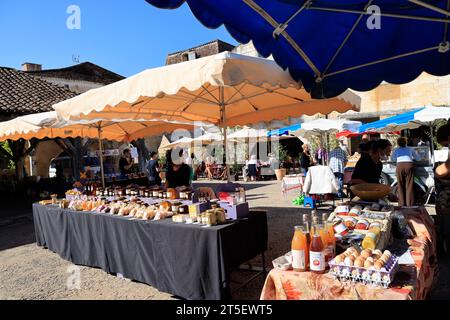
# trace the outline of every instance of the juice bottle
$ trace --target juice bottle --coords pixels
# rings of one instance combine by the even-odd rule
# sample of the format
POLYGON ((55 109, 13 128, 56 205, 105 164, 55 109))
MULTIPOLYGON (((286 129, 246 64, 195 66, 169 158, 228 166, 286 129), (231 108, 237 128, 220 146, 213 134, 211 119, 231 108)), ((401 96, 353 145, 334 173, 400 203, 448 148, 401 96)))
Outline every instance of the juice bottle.
POLYGON ((313 233, 311 234, 312 238, 310 248, 310 268, 311 272, 321 274, 325 273, 325 249, 319 231, 317 227, 312 227, 313 233))
POLYGON ((294 271, 303 272, 307 270, 307 259, 308 251, 306 235, 304 231, 304 227, 300 226, 295 226, 295 233, 292 242, 292 264, 294 271))
POLYGON ((307 250, 306 259, 306 269, 309 270, 309 250, 311 242, 310 227, 309 219, 309 215, 308 214, 304 214, 303 217, 303 231, 305 235, 306 239, 306 246, 307 250))

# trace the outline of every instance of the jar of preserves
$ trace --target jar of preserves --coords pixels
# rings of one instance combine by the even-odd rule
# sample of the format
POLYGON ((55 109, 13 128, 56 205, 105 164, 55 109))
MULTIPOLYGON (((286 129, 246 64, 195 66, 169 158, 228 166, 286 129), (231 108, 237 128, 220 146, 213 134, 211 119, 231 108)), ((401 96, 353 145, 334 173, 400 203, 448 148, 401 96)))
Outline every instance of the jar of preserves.
POLYGON ((336 235, 343 236, 347 235, 349 232, 348 228, 347 227, 344 223, 343 221, 335 221, 333 225, 333 229, 336 235))

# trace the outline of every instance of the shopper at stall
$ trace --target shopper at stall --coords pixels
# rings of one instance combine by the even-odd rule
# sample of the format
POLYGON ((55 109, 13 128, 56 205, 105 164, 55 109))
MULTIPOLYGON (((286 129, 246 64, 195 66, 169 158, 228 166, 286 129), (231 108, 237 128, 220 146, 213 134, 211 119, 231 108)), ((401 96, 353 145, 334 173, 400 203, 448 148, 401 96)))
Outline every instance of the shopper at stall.
POLYGON ((395 149, 392 155, 392 161, 396 162, 396 173, 398 185, 398 202, 400 206, 414 206, 414 175, 415 171, 414 166, 414 161, 417 161, 419 158, 416 152, 411 148, 407 147, 407 138, 402 137, 397 140, 398 148, 395 149))
POLYGON ((188 165, 184 163, 183 158, 183 152, 182 150, 178 153, 171 152, 169 157, 167 161, 168 161, 168 168, 166 178, 166 187, 169 188, 186 187, 190 187, 191 183, 191 169, 188 165))
POLYGON ((333 172, 338 182, 339 188, 338 193, 338 197, 342 198, 345 196, 343 190, 344 174, 344 170, 348 160, 347 155, 344 150, 341 149, 340 146, 336 146, 330 153, 330 156, 329 165, 333 172))
POLYGON ((147 165, 147 170, 149 182, 150 186, 157 185, 159 186, 161 184, 161 180, 160 175, 161 169, 158 158, 158 154, 155 152, 151 152, 150 157, 150 159, 147 165))
POLYGON ((328 158, 328 154, 326 149, 320 143, 320 145, 315 154, 315 160, 318 165, 327 165, 328 158))
POLYGON ((367 154, 369 151, 370 147, 371 143, 370 145, 371 140, 370 135, 366 134, 365 133, 362 137, 361 143, 359 144, 358 151, 361 154, 367 154))
POLYGON ((300 156, 300 163, 302 170, 302 174, 303 172, 306 176, 309 168, 310 167, 314 165, 314 161, 311 154, 311 148, 309 144, 304 144, 302 147, 302 152, 300 156))
MULTIPOLYGON (((450 250, 450 156, 446 162, 439 162, 435 164, 435 178, 436 200, 436 215, 434 218, 438 233, 438 250, 439 254, 448 253, 450 250)), ((437 142, 447 148, 450 146, 450 123, 440 127, 437 133, 437 142)))
POLYGON ((393 148, 392 144, 389 140, 385 139, 379 139, 378 142, 380 146, 382 151, 381 153, 381 157, 383 161, 388 161, 391 156, 392 152, 392 148, 393 148))
POLYGON ((131 154, 131 150, 130 149, 126 149, 123 151, 123 155, 121 158, 119 162, 119 167, 122 180, 123 179, 127 177, 127 175, 132 173, 133 161, 131 154))
POLYGON ((352 185, 367 183, 379 183, 383 166, 381 161, 381 157, 383 153, 383 144, 378 141, 372 141, 367 144, 368 153, 363 153, 360 158, 356 165, 352 175, 352 185))
POLYGON ((206 174, 208 179, 211 180, 213 179, 214 174, 213 174, 215 163, 211 158, 212 157, 207 157, 205 164, 205 172, 206 174))
POLYGON ((339 139, 339 146, 346 154, 348 156, 350 155, 350 151, 349 150, 343 139, 339 139))
POLYGON ((248 172, 248 176, 249 176, 251 181, 255 181, 257 180, 258 172, 258 168, 259 164, 258 163, 257 157, 256 155, 252 155, 248 161, 247 159, 246 167, 247 165, 248 172))

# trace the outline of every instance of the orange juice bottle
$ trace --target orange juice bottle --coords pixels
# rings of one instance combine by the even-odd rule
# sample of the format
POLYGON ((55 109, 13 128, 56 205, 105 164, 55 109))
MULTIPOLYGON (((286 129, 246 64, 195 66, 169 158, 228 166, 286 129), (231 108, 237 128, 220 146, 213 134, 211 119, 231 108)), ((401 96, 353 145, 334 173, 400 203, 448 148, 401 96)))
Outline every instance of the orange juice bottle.
POLYGON ((304 228, 301 226, 296 226, 294 236, 292 242, 292 264, 294 271, 303 272, 307 270, 307 259, 308 253, 307 240, 304 228))

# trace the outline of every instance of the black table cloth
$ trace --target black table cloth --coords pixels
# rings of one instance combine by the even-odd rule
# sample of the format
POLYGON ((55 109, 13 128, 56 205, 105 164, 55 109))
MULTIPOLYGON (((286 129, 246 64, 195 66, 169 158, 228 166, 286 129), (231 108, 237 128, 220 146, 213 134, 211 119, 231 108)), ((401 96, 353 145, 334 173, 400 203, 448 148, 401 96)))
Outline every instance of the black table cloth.
POLYGON ((169 220, 152 221, 130 220, 129 218, 95 213, 64 210, 54 206, 42 206, 34 203, 33 211, 37 245, 47 248, 74 264, 100 268, 109 273, 119 273, 127 278, 148 284, 160 290, 186 299, 199 300, 217 300, 229 298, 229 285, 228 272, 234 268, 267 250, 268 233, 267 228, 267 217, 265 212, 255 212, 248 218, 224 225, 206 228, 196 225, 177 224, 169 220))

